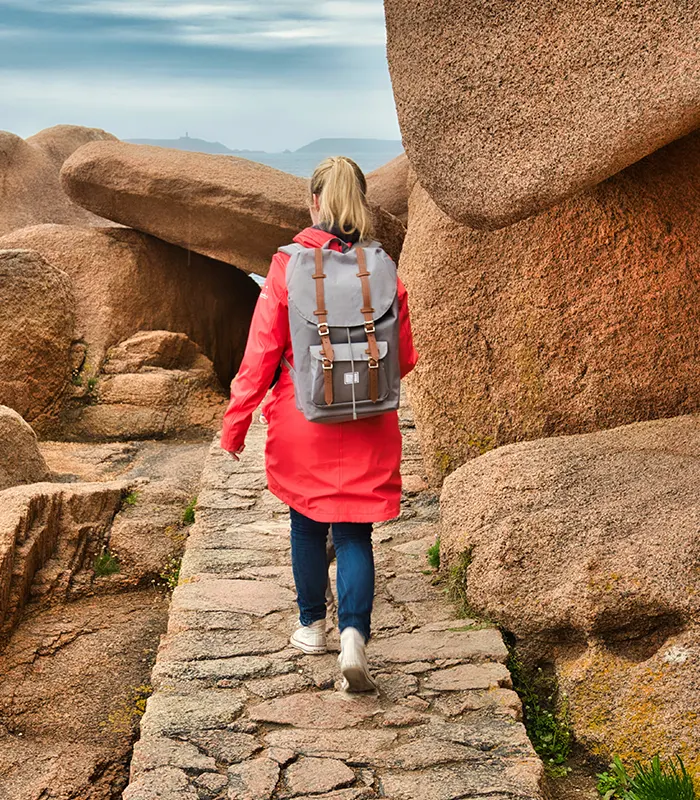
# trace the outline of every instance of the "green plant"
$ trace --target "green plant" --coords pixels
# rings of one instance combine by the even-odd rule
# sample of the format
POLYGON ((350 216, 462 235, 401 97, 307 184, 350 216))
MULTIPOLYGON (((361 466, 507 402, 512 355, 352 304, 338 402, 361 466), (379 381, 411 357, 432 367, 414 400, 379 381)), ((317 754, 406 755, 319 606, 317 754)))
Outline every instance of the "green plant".
POLYGON ((94 565, 94 571, 96 575, 100 577, 115 574, 120 572, 121 566, 116 556, 106 548, 95 558, 94 565))
POLYGON ((468 601, 467 586, 467 579, 468 569, 472 561, 473 553, 473 547, 470 547, 461 554, 458 563, 452 566, 449 573, 447 594, 449 599, 453 601, 457 607, 458 616, 462 618, 466 618, 474 615, 471 609, 468 601))
POLYGON ((177 556, 170 559, 159 574, 160 584, 169 591, 173 591, 179 583, 179 579, 182 560, 182 556, 177 556))
POLYGON ((562 777, 569 773, 569 768, 564 765, 571 752, 572 736, 567 697, 560 698, 555 678, 545 674, 541 667, 534 670, 528 669, 517 655, 513 646, 510 646, 508 664, 514 687, 522 701, 524 721, 529 737, 535 750, 542 759, 550 777, 562 777))
POLYGON ((663 764, 657 754, 646 766, 637 760, 634 764, 634 775, 629 775, 620 758, 616 755, 607 772, 598 774, 597 790, 605 800, 696 800, 696 794, 692 777, 687 771, 681 757, 663 764))
POLYGON ((122 497, 122 501, 121 502, 122 508, 135 506, 138 501, 140 493, 138 491, 132 490, 122 497))
POLYGON ((440 541, 438 537, 434 544, 429 547, 427 551, 427 559, 430 566, 434 569, 440 569, 440 541))
POLYGON ((183 523, 187 525, 192 525, 195 521, 195 511, 197 500, 196 496, 187 505, 183 514, 183 523))

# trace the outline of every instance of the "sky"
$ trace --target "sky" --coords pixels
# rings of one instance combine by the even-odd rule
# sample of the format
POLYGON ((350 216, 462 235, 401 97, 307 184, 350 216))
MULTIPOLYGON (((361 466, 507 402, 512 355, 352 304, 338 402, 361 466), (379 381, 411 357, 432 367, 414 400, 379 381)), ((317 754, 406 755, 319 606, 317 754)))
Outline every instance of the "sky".
POLYGON ((321 137, 400 138, 386 60, 383 0, 210 0, 200 3, 183 0, 0 0, 0 128, 25 137, 54 124, 75 124, 103 128, 121 138, 177 138, 184 135, 220 142, 233 149, 293 150, 321 137))

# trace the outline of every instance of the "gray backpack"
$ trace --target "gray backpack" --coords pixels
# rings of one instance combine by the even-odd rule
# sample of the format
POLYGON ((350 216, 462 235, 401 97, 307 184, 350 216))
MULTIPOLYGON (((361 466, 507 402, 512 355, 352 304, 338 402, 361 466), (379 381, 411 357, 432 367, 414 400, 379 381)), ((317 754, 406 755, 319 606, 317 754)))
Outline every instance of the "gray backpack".
POLYGON ((399 328, 397 277, 396 266, 377 241, 348 247, 344 242, 342 253, 329 248, 334 238, 317 250, 295 244, 279 249, 290 256, 286 275, 294 369, 286 362, 293 379, 297 407, 309 421, 325 423, 344 422, 398 410, 400 395, 399 328))

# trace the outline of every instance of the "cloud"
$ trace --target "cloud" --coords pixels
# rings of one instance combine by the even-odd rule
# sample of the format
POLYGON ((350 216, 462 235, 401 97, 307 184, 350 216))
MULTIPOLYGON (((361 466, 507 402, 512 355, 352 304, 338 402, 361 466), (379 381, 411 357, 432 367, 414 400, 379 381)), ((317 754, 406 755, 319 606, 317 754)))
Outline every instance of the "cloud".
POLYGON ((174 138, 188 130, 194 136, 221 141, 231 147, 271 150, 296 147, 321 136, 397 138, 398 129, 385 52, 385 35, 382 0, 206 0, 200 3, 189 0, 0 0, 0 126, 26 136, 41 128, 62 122, 102 127, 123 138, 174 138))
POLYGON ((0 6, 25 15, 51 17, 55 31, 71 36, 71 24, 60 25, 60 18, 78 20, 78 28, 89 27, 92 32, 99 31, 108 36, 115 26, 126 37, 130 34, 117 26, 126 23, 131 32, 131 36, 142 40, 167 41, 216 47, 268 49, 278 46, 301 47, 318 42, 330 45, 358 42, 365 46, 383 46, 385 37, 382 0, 362 0, 356 3, 345 0, 317 0, 309 4, 296 0, 268 0, 262 4, 237 1, 196 3, 179 0, 23 0, 0 0, 0 6))

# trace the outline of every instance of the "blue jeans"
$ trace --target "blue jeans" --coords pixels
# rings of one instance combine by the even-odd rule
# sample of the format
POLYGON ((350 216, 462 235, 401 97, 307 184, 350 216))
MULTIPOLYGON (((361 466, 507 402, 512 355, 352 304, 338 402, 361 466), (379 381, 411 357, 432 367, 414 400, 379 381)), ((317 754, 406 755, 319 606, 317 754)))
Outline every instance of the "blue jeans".
MULTIPOLYGON (((370 624, 373 601, 375 576, 372 543, 372 525, 368 523, 333 523, 332 530, 337 562, 338 621, 341 633, 347 627, 357 628, 368 641, 370 635, 370 624)), ((326 591, 328 576, 326 545, 329 523, 319 523, 290 508, 292 564, 301 623, 306 626, 326 617, 326 591)))

